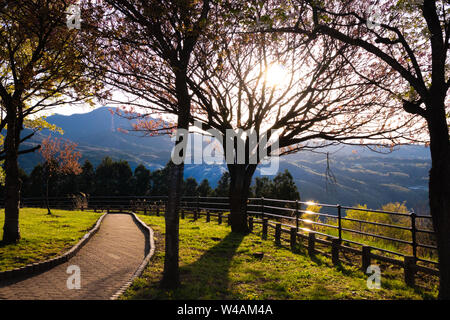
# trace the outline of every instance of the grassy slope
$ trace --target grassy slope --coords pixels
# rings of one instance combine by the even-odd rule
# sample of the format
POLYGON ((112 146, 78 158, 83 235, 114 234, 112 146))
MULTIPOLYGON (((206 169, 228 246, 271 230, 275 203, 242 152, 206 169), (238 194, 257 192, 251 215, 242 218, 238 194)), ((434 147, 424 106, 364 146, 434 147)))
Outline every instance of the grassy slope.
MULTIPOLYGON (((0 271, 2 271, 24 266, 28 264, 44 260, 61 254, 77 243, 81 238, 95 223, 102 213, 56 210, 52 210, 53 215, 47 215, 46 209, 23 208, 20 212, 20 227, 22 239, 17 244, 5 245, 0 244, 0 271)), ((0 210, 0 225, 3 226, 4 220, 4 210, 0 210)), ((3 230, 1 227, 0 232, 0 240, 3 235, 3 230)))
POLYGON ((155 230, 157 250, 144 274, 138 278, 122 297, 124 299, 414 299, 435 298, 436 291, 426 293, 421 290, 406 287, 401 277, 394 277, 382 274, 382 290, 368 290, 366 284, 367 277, 356 267, 347 266, 333 267, 329 258, 318 256, 311 260, 302 247, 297 255, 286 248, 277 248, 270 237, 265 241, 260 239, 258 230, 254 233, 244 237, 230 233, 229 227, 217 225, 215 221, 208 224, 202 221, 193 222, 187 219, 180 221, 180 263, 182 287, 173 291, 163 291, 157 286, 162 274, 164 258, 164 217, 139 216, 155 230), (265 253, 261 260, 254 253, 265 253))

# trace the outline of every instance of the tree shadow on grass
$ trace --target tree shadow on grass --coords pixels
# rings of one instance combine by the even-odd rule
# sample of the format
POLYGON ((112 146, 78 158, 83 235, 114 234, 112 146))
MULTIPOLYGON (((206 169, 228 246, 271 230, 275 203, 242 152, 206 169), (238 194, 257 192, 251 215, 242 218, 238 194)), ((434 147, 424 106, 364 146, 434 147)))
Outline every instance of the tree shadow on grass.
POLYGON ((193 263, 180 268, 180 272, 183 284, 181 288, 182 294, 185 298, 194 299, 222 299, 231 298, 229 282, 230 282, 229 274, 233 258, 236 254, 237 250, 242 242, 245 236, 244 234, 230 233, 217 244, 207 251, 193 263))

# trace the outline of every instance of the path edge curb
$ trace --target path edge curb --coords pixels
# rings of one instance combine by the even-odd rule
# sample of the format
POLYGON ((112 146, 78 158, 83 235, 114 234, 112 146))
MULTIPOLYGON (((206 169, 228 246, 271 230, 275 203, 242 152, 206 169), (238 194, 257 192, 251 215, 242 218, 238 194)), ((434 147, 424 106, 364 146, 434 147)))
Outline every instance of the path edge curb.
MULTIPOLYGON (((132 284, 134 280, 138 277, 142 275, 145 269, 149 263, 155 251, 154 234, 153 230, 148 226, 141 220, 139 218, 134 212, 117 212, 122 213, 128 214, 132 216, 134 221, 144 234, 146 239, 146 248, 148 248, 148 252, 146 252, 146 255, 140 265, 127 282, 120 287, 110 298, 110 300, 117 300, 132 284)), ((114 214, 113 212, 109 214, 114 214)))
POLYGON ((39 274, 49 270, 57 266, 70 260, 74 256, 75 256, 80 249, 96 234, 100 227, 101 223, 104 218, 108 213, 105 213, 101 216, 100 216, 94 226, 70 249, 66 252, 61 255, 54 258, 31 264, 26 265, 26 266, 6 271, 0 272, 0 281, 5 280, 13 280, 25 276, 31 276, 39 274))

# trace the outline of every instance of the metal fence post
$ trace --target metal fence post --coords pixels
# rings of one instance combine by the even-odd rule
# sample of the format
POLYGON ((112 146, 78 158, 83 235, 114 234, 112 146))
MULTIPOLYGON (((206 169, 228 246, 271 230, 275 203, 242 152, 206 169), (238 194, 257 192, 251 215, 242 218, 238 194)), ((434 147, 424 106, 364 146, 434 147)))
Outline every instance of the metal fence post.
POLYGON ((338 203, 337 207, 338 211, 338 238, 341 243, 342 240, 342 216, 341 207, 338 203))

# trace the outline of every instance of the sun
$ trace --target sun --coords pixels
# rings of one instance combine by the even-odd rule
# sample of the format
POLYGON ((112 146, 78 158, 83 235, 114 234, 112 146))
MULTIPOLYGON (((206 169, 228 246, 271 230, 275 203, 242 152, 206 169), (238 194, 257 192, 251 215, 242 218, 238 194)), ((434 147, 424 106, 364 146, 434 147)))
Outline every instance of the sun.
POLYGON ((266 84, 269 86, 273 87, 277 87, 282 85, 286 82, 288 75, 286 70, 282 65, 275 63, 273 63, 267 68, 266 73, 266 84))

